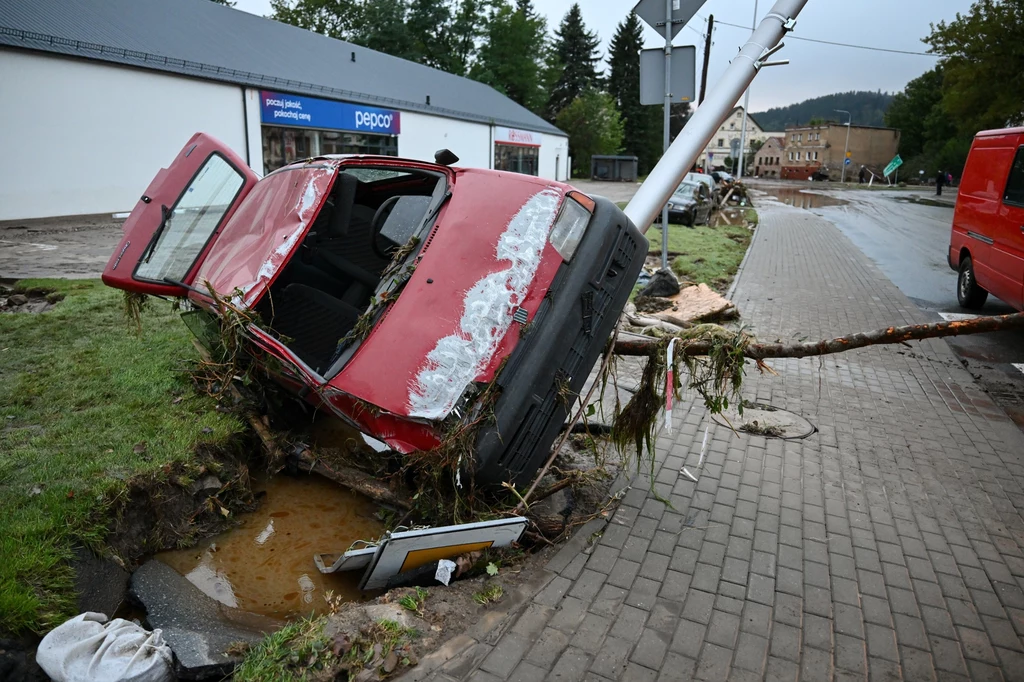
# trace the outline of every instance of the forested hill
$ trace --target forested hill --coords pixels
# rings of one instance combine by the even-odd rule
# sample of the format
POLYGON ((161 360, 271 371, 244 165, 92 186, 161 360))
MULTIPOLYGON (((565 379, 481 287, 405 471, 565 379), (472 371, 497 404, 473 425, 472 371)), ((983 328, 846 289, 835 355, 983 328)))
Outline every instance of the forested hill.
POLYGON ((835 113, 836 109, 851 111, 853 125, 885 126, 884 115, 894 96, 888 93, 863 91, 852 91, 818 97, 783 107, 773 108, 761 113, 752 112, 753 116, 764 131, 783 131, 787 126, 807 124, 813 119, 829 120, 846 122, 846 114, 835 113))

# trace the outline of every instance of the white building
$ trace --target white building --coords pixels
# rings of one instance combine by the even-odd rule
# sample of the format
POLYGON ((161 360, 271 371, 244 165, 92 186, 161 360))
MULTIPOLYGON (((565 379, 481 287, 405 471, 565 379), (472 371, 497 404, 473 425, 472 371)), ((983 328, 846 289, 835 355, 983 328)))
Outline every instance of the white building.
MULTIPOLYGON (((732 110, 715 135, 707 145, 697 164, 706 170, 724 166, 731 150, 734 139, 739 144, 741 139, 743 127, 743 106, 737 106, 732 110)), ((769 137, 778 136, 784 136, 784 133, 764 131, 755 119, 748 113, 747 118, 747 127, 746 142, 744 146, 744 154, 748 154, 751 150, 751 144, 754 140, 764 143, 769 137)))
POLYGON ((229 145, 260 175, 300 158, 327 153, 380 153, 433 161, 435 151, 446 147, 461 158, 457 165, 510 170, 563 181, 569 177, 568 140, 564 133, 487 85, 204 0, 0 0, 0 138, 7 159, 0 170, 0 220, 129 211, 159 169, 166 166, 195 131, 208 132, 229 145))

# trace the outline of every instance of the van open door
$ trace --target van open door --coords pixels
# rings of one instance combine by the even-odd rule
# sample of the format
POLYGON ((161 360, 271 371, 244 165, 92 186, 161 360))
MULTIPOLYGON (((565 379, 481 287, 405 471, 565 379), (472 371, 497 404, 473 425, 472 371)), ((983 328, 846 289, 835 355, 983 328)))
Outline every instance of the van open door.
POLYGON ((259 179, 243 160, 223 143, 204 133, 197 133, 192 137, 170 165, 159 172, 140 199, 124 225, 122 239, 103 272, 102 279, 109 286, 139 293, 180 297, 185 295, 204 257, 237 207, 259 179))

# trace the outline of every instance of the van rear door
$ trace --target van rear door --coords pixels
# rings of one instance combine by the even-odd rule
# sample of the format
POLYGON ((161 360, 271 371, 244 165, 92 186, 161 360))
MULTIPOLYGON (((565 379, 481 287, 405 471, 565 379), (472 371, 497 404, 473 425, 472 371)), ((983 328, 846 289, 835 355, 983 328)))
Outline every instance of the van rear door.
POLYGON ((109 286, 140 293, 184 297, 202 261, 232 214, 259 179, 240 157, 224 144, 204 133, 196 133, 169 166, 159 171, 125 222, 122 239, 112 255, 102 275, 103 281, 109 286))
POLYGON ((998 228, 993 236, 994 240, 991 250, 991 262, 995 277, 1001 281, 997 289, 997 296, 1018 310, 1024 310, 1024 145, 1022 137, 1017 140, 1018 144, 1006 183, 999 212, 998 228))

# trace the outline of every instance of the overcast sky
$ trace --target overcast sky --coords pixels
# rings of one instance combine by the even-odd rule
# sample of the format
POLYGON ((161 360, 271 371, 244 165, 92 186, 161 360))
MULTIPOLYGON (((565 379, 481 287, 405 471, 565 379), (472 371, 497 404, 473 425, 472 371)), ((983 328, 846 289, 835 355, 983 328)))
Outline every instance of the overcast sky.
MULTIPOLYGON (((910 80, 930 69, 935 64, 935 57, 896 54, 826 45, 789 39, 777 58, 791 60, 790 65, 765 69, 755 80, 750 93, 750 111, 758 111, 836 92, 855 90, 899 91, 910 80)), ((799 18, 794 36, 914 52, 925 52, 926 46, 919 40, 929 33, 929 23, 954 19, 957 12, 967 12, 972 0, 810 0, 799 18)), ((754 15, 755 0, 707 0, 701 10, 675 38, 675 45, 698 45, 698 69, 703 56, 703 40, 708 14, 714 14, 716 21, 750 25, 754 15)), ((602 59, 606 57, 607 47, 617 25, 635 4, 635 0, 579 0, 585 24, 601 38, 602 59)), ((714 33, 709 74, 709 88, 714 86, 715 77, 723 72, 751 31, 718 24, 714 33)), ((534 0, 534 6, 547 17, 549 30, 556 28, 574 0, 534 0)), ((269 0, 236 0, 238 9, 262 15, 270 14, 269 0)), ((665 41, 652 29, 646 28, 646 47, 659 47, 665 41)), ((759 20, 770 10, 772 0, 759 0, 758 5, 759 20)))

